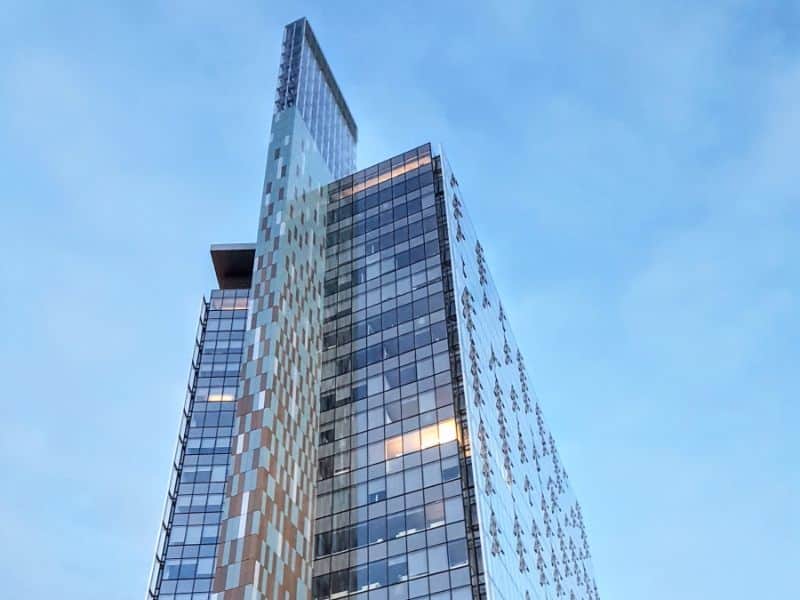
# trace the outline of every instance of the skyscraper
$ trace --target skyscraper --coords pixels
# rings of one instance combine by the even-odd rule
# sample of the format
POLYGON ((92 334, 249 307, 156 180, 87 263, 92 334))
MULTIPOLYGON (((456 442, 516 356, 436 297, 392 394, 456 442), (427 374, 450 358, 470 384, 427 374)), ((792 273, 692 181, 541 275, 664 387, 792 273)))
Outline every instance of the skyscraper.
POLYGON ((202 305, 195 353, 148 598, 161 600, 311 598, 462 600, 476 598, 510 599, 597 598, 583 519, 491 278, 482 247, 468 219, 461 190, 443 153, 426 144, 354 173, 356 125, 306 19, 286 26, 256 243, 211 246, 219 286, 202 305))

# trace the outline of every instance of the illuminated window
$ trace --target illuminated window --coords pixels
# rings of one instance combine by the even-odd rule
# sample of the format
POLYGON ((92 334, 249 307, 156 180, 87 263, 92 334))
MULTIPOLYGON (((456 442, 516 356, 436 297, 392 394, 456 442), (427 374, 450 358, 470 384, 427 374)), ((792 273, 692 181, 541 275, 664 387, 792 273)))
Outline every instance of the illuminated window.
POLYGON ((402 437, 398 436, 385 440, 385 446, 386 458, 389 459, 397 457, 403 455, 403 450, 402 437))
POLYGON ((208 395, 208 402, 231 402, 235 399, 233 394, 229 393, 212 393, 208 395))
POLYGON ((438 425, 434 424, 426 427, 421 430, 421 444, 422 450, 436 445, 440 442, 439 441, 438 425))
POLYGON ((414 452, 420 449, 420 431, 412 431, 407 433, 403 437, 403 452, 406 453, 414 452))
POLYGON ((455 423, 454 419, 450 419, 443 421, 439 422, 438 426, 439 430, 439 443, 441 444, 456 440, 456 432, 455 423))
POLYGON ((455 421, 451 418, 415 431, 409 432, 401 436, 395 436, 384 441, 386 459, 391 459, 409 453, 453 441, 456 437, 455 421))

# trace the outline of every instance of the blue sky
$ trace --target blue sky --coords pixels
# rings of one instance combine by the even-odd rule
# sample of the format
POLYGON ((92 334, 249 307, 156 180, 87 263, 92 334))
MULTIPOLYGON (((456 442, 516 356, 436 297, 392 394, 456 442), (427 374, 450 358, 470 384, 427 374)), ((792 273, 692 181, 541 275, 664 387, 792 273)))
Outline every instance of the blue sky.
POLYGON ((184 390, 200 297, 214 284, 207 247, 211 243, 253 239, 283 24, 303 14, 309 16, 360 127, 360 167, 428 140, 445 144, 544 407, 585 512, 602 597, 622 600, 787 598, 795 595, 800 552, 799 466, 800 256, 800 4, 789 2, 537 2, 526 0, 463 2, 233 2, 46 3, 30 0, 0 10, 0 238, 5 259, 0 264, 0 355, 6 387, 0 438, 0 578, 7 598, 118 599, 143 597, 184 390))

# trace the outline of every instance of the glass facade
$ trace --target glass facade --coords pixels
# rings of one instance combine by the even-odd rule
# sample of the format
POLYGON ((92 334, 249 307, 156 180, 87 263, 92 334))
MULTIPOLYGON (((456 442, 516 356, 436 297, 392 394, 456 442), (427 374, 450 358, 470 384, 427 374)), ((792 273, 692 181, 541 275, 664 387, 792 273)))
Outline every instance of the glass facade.
POLYGON ((319 455, 313 598, 466 600, 474 597, 467 536, 463 453, 453 389, 453 355, 448 339, 448 313, 452 319, 452 294, 448 293, 449 269, 443 206, 435 191, 434 159, 427 144, 331 184, 328 196, 322 378, 320 398, 319 455))
POLYGON ((314 498, 317 464, 318 395, 321 366, 322 293, 324 273, 325 207, 322 186, 333 179, 329 163, 321 153, 319 143, 298 106, 287 106, 273 115, 264 185, 256 235, 244 359, 238 393, 232 454, 213 590, 222 599, 306 598, 312 582, 314 498))
POLYGON ((147 598, 162 600, 209 600, 213 575, 217 541, 229 461, 231 436, 247 314, 249 289, 213 290, 209 301, 203 300, 185 406, 182 414, 177 447, 171 471, 170 483, 147 598))
POLYGON ((529 378, 523 357, 515 341, 506 315, 488 269, 483 248, 468 217, 462 194, 455 176, 443 156, 440 160, 444 200, 451 243, 453 285, 457 307, 459 351, 470 444, 473 451, 473 471, 480 536, 484 554, 487 592, 490 598, 501 600, 562 598, 596 600, 598 596, 583 517, 529 378))
POLYGON ((443 154, 426 144, 354 173, 356 127, 307 21, 301 19, 285 27, 281 68, 255 243, 211 247, 220 287, 203 303, 187 397, 147 599, 152 600, 263 600, 275 598, 383 600, 598 600, 582 514, 489 273, 484 251, 468 218, 459 185, 443 154))
POLYGON ((357 127, 310 26, 306 19, 300 19, 285 27, 280 71, 275 106, 276 113, 291 107, 297 107, 330 171, 335 179, 355 171, 357 127))
POLYGON ((328 190, 325 292, 313 597, 320 600, 350 597, 362 599, 561 598, 594 600, 598 597, 581 509, 573 493, 488 270, 484 251, 469 220, 457 181, 442 153, 434 156, 428 144, 332 183, 328 190))

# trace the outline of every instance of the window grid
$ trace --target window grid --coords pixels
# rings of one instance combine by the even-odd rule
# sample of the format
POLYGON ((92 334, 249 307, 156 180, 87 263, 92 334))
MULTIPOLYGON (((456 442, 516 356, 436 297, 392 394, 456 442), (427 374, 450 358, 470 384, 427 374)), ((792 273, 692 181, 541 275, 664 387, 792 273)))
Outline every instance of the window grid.
POLYGON ((320 398, 319 462, 313 598, 370 598, 458 600, 473 598, 464 503, 463 463, 453 398, 452 355, 449 345, 441 237, 444 224, 435 193, 430 147, 426 145, 329 185, 327 223, 322 380, 320 398))
POLYGON ((248 289, 236 290, 213 290, 209 302, 204 302, 193 363, 185 419, 176 453, 174 493, 168 496, 163 527, 163 541, 154 568, 148 596, 154 600, 209 600, 230 452, 230 446, 247 311, 248 289))

